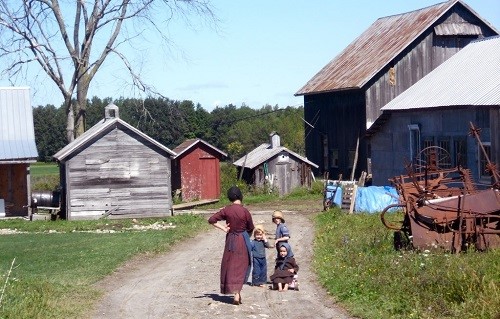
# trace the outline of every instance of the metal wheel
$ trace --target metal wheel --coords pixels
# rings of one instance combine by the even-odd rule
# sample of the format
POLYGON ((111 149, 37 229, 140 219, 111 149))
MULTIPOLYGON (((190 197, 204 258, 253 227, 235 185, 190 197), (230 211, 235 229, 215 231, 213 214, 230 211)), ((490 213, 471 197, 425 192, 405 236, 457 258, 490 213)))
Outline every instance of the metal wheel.
POLYGON ((415 169, 417 173, 432 172, 436 172, 444 169, 448 169, 452 166, 450 153, 443 148, 436 146, 431 146, 425 148, 418 153, 416 159, 415 169))

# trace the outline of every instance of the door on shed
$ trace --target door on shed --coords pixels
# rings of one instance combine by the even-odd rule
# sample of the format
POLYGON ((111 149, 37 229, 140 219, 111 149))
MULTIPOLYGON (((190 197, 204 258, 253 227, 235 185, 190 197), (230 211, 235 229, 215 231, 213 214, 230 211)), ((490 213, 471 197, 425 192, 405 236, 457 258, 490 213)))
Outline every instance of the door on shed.
POLYGON ((217 164, 217 159, 213 157, 212 158, 206 157, 208 158, 200 158, 200 164, 201 178, 200 182, 201 192, 201 199, 214 199, 219 198, 219 168, 217 164))

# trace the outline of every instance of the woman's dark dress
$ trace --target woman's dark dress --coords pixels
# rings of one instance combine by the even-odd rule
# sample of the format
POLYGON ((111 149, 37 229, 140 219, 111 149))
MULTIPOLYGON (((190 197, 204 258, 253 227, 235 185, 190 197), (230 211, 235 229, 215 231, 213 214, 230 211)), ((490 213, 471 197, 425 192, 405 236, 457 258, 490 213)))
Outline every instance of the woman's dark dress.
POLYGON ((270 278, 273 283, 276 284, 280 283, 285 284, 291 284, 294 276, 298 271, 299 267, 293 257, 286 257, 284 258, 280 257, 276 259, 276 263, 275 270, 273 274, 270 278), (293 273, 288 270, 290 269, 294 269, 293 273))
POLYGON ((252 217, 249 211, 241 205, 237 204, 232 204, 222 209, 210 217, 208 221, 211 225, 224 219, 231 229, 226 236, 225 246, 221 264, 220 283, 220 289, 222 294, 231 294, 240 292, 246 279, 250 265, 249 251, 246 244, 243 232, 247 232, 246 236, 253 231, 254 227, 252 217))

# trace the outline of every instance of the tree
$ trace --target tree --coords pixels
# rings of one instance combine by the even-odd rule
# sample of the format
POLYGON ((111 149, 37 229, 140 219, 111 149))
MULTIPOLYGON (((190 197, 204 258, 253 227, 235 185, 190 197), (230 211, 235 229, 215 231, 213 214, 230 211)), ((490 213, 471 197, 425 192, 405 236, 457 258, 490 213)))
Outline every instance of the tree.
POLYGON ((2 73, 12 83, 27 76, 27 67, 33 63, 39 66, 55 84, 63 95, 66 118, 66 136, 68 143, 85 131, 87 96, 92 81, 104 62, 112 55, 118 58, 129 72, 134 85, 143 92, 154 93, 154 89, 143 82, 140 76, 134 69, 123 49, 128 45, 132 46, 145 32, 152 30, 168 43, 168 38, 163 23, 167 23, 175 16, 187 17, 193 13, 201 16, 212 22, 217 22, 208 0, 135 0, 97 0, 91 1, 79 0, 64 2, 57 0, 15 0, 11 1, 0 1, 0 61, 3 66, 2 73), (162 22, 157 19, 160 11, 167 17, 162 22))

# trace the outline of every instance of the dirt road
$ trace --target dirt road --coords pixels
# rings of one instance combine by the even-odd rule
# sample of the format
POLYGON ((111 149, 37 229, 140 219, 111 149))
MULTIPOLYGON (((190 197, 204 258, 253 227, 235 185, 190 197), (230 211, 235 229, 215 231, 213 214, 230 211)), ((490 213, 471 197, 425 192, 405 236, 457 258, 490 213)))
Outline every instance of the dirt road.
MULTIPOLYGON (((105 287, 106 294, 92 315, 92 318, 270 318, 349 318, 317 284, 310 263, 312 252, 313 229, 310 213, 302 213, 285 211, 286 222, 291 232, 291 242, 299 268, 299 291, 280 292, 248 285, 244 285, 242 292, 242 305, 232 305, 232 296, 219 294, 219 272, 225 234, 216 228, 180 244, 172 251, 154 259, 143 261, 137 260, 131 262, 100 283, 100 287, 105 287)), ((271 223, 271 211, 253 211, 250 208, 255 224, 264 224, 267 233, 274 233, 275 225, 271 223)), ((272 274, 276 252, 270 248, 267 252, 268 268, 268 275, 272 274)))

